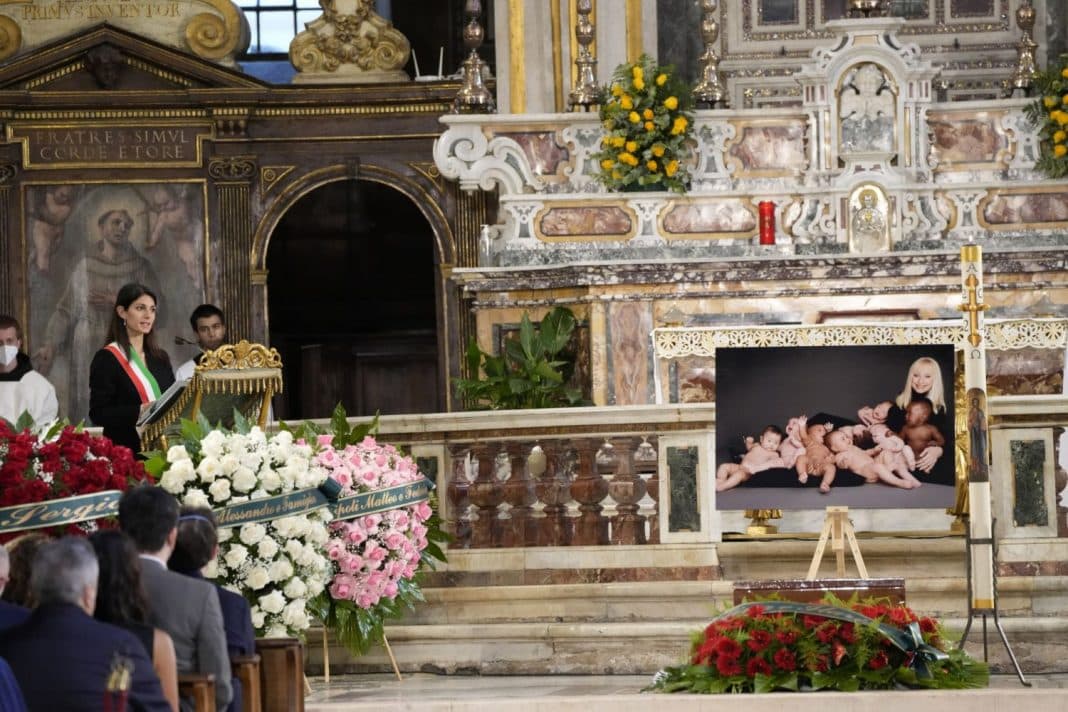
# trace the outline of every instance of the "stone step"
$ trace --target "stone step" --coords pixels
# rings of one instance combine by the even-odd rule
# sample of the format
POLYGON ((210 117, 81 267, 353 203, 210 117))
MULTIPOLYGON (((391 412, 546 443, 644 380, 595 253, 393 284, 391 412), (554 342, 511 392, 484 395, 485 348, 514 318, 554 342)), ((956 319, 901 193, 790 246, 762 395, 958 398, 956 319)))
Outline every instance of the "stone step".
MULTIPOLYGON (((531 622, 429 625, 394 625, 386 627, 387 640, 402 672, 497 675, 576 674, 652 674, 663 666, 679 664, 688 654, 690 635, 704 628, 709 618, 697 617, 687 620, 656 622, 540 623, 531 622)), ((1068 651, 1068 618, 1004 617, 1000 618, 1017 659, 1026 672, 1043 673, 1060 671, 1068 651)), ((332 673, 383 672, 391 669, 386 649, 378 647, 358 658, 329 640, 329 665, 332 673)), ((321 628, 308 632, 306 666, 308 674, 322 674, 324 660, 321 628)), ((990 661, 998 671, 1012 669, 991 619, 988 623, 990 661)), ((982 657, 982 622, 974 621, 966 648, 975 656, 982 657)), ((959 636, 966 622, 963 618, 942 620, 950 635, 959 636)))
MULTIPOLYGON (((881 538, 859 539, 858 546, 870 577, 903 577, 907 579, 930 577, 965 576, 965 543, 960 537, 941 536, 937 538, 881 538)), ((816 544, 815 540, 770 539, 754 541, 723 542, 716 545, 723 578, 730 580, 757 580, 805 577, 815 553, 816 544)), ((829 545, 824 554, 819 571, 819 577, 835 576, 835 557, 829 545)), ((847 547, 845 564, 848 577, 856 574, 855 563, 847 547)))
MULTIPOLYGON (((423 590, 428 601, 386 631, 402 670, 486 674, 650 674, 661 667, 679 662, 687 653, 689 637, 732 600, 735 581, 804 578, 816 546, 813 539, 783 537, 773 540, 648 546, 539 548, 450 551, 449 561, 423 590)), ((999 578, 999 609, 1018 658, 1033 671, 1059 670, 1068 652, 1068 566, 1068 542, 1018 540, 1001 542, 998 561, 1010 574, 999 578)), ((931 537, 864 537, 859 544, 871 577, 904 577, 907 602, 919 613, 938 616, 952 630, 963 630, 968 603, 964 540, 939 534, 931 537)), ((328 639, 329 663, 333 672, 369 672, 390 669, 385 650, 374 650, 357 659, 328 639)), ((324 668, 322 631, 314 630, 308 637, 308 670, 314 673, 324 668)), ((1007 662, 990 620, 992 661, 1007 662)), ((980 655, 981 624, 976 624, 968 643, 980 655)), ((827 554, 819 575, 834 576, 833 554, 827 554)), ((847 575, 855 575, 852 561, 847 561, 847 575)))
MULTIPOLYGON (((730 581, 676 581, 594 584, 499 586, 425 589, 426 602, 404 618, 406 624, 440 624, 529 622, 656 621, 688 620, 701 613, 709 615, 732 602, 734 583, 730 581)), ((1006 615, 1054 615, 1064 611, 1068 576, 1013 576, 999 580, 1000 608, 1006 615)), ((908 604, 918 611, 934 616, 963 616, 967 610, 967 583, 963 577, 932 578, 906 578, 905 587, 908 604)))
POLYGON ((407 674, 399 681, 391 674, 365 674, 308 679, 312 691, 305 701, 306 712, 381 712, 388 709, 421 712, 611 712, 703 712, 728 711, 743 707, 748 712, 827 712, 864 712, 905 709, 911 712, 992 712, 1016 709, 1063 710, 1068 680, 1065 675, 1029 675, 1033 688, 1022 687, 1015 675, 992 675, 989 688, 972 690, 903 690, 845 693, 793 694, 786 693, 734 695, 651 695, 642 691, 650 682, 649 676, 490 676, 484 677, 407 674))

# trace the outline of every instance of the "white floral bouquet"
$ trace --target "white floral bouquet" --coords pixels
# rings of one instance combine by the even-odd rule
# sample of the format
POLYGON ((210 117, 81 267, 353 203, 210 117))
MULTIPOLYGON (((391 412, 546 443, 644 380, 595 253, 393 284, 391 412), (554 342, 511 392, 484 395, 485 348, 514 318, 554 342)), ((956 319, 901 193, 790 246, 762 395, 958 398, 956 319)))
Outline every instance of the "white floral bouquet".
MULTIPOLYGON (((219 557, 205 569, 205 576, 244 596, 250 602, 253 624, 259 637, 300 636, 311 624, 308 608, 309 600, 321 594, 332 577, 331 563, 324 554, 332 512, 326 506, 315 511, 227 528, 222 521, 219 532, 219 557)), ((247 432, 228 432, 215 429, 198 438, 205 427, 190 423, 185 430, 186 444, 174 446, 148 464, 150 470, 159 471, 159 486, 175 495, 185 506, 219 508, 317 487, 328 479, 328 470, 315 462, 314 448, 285 430, 268 438, 258 427, 247 428, 247 432)))
MULTIPOLYGON (((359 608, 370 609, 384 599, 395 600, 403 582, 412 579, 419 565, 422 551, 428 544, 426 523, 433 511, 425 500, 418 503, 345 521, 335 521, 330 524, 330 536, 325 549, 335 572, 328 591, 333 599, 354 602, 359 608)), ((326 469, 342 488, 341 497, 422 481, 423 477, 411 457, 402 454, 391 445, 380 445, 370 435, 339 450, 329 445, 330 437, 325 435, 319 442, 327 446, 313 457, 313 464, 326 469)))

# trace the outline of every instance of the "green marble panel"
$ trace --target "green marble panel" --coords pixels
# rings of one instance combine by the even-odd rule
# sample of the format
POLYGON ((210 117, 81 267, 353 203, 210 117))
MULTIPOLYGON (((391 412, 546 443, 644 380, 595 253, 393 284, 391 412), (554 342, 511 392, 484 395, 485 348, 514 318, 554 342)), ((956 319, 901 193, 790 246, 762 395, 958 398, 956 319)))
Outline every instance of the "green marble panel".
POLYGON ((697 483, 699 460, 699 450, 697 446, 678 447, 668 446, 666 456, 669 481, 669 505, 668 528, 670 532, 695 532, 701 529, 697 483))
POLYGON ((436 484, 440 464, 439 457, 433 456, 421 456, 413 458, 420 472, 432 482, 436 484))
POLYGON ((1014 496, 1013 513, 1014 526, 1046 526, 1048 522, 1048 513, 1045 502, 1045 485, 1043 477, 1046 455, 1045 440, 1012 440, 1010 444, 1010 454, 1012 463, 1014 496))

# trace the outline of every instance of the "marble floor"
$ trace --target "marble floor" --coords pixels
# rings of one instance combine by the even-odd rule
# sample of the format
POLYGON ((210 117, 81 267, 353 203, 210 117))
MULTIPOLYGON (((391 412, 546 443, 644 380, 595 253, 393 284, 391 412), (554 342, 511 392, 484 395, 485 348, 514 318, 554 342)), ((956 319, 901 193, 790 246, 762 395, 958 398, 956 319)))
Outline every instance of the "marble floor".
MULTIPOLYGON (((392 674, 334 675, 328 684, 320 677, 309 679, 312 692, 306 699, 306 712, 410 711, 415 712, 519 712, 523 710, 542 710, 554 712, 647 712, 651 710, 737 710, 738 696, 640 695, 641 688, 649 683, 650 676, 479 676, 408 674, 399 682, 392 674)), ((913 712, 1014 712, 1029 708, 1034 712, 1057 712, 1068 709, 1068 672, 1029 676, 1032 688, 1022 687, 1015 675, 993 675, 990 688, 976 691, 923 691, 757 695, 747 696, 746 712, 790 710, 794 712, 861 712, 899 709, 906 705, 913 712)))

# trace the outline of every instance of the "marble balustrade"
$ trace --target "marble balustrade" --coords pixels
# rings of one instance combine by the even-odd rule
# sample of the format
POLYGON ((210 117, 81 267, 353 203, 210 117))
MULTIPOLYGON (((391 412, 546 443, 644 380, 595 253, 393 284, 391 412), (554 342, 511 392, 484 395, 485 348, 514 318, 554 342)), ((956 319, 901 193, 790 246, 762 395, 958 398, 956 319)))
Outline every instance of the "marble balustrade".
MULTIPOLYGON (((714 404, 682 404, 380 416, 378 438, 410 451, 425 474, 437 483, 436 507, 454 540, 449 546, 454 549, 638 545, 660 544, 679 536, 670 529, 670 473, 663 456, 664 441, 707 438, 716 425, 714 404)), ((1068 420, 1068 397, 1059 395, 1021 396, 990 397, 994 508, 1004 561, 1021 559, 1016 546, 1033 547, 1034 541, 1068 542, 1068 510, 1061 502, 1068 480, 1062 465, 1061 437, 1068 420)), ((863 509, 850 512, 857 530, 880 532, 908 530, 949 530, 955 517, 942 510, 863 509)), ((711 526, 693 540, 719 541, 722 531, 744 531, 748 519, 743 512, 709 512, 714 504, 703 499, 686 504, 711 526)), ((781 531, 818 532, 823 522, 823 511, 785 511, 777 522, 781 531)))

